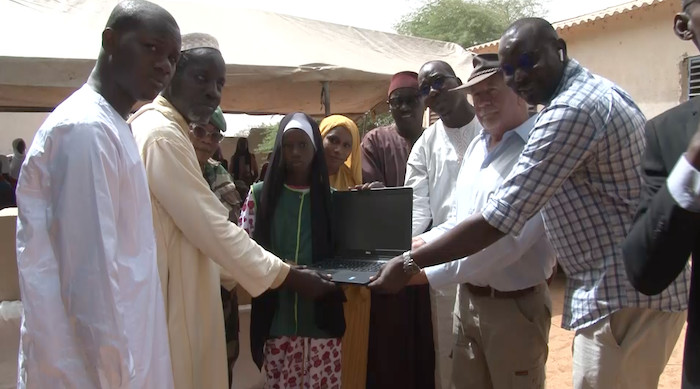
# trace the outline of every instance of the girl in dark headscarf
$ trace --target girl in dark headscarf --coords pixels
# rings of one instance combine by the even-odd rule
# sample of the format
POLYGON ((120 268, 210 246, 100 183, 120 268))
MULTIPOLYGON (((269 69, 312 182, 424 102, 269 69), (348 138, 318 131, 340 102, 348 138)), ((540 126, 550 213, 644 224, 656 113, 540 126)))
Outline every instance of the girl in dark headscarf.
POLYGON ((257 163, 254 155, 249 151, 247 138, 240 138, 237 143, 236 151, 231 158, 231 162, 229 166, 230 172, 233 176, 235 180, 240 180, 249 185, 256 181, 258 173, 257 163))
MULTIPOLYGON (((279 257, 294 261, 297 265, 311 265, 329 257, 332 249, 331 212, 331 192, 322 141, 318 126, 310 117, 302 113, 286 115, 280 124, 271 160, 264 181, 253 185, 241 213, 240 225, 261 245, 279 257)), ((255 361, 260 368, 264 363, 266 372, 266 387, 309 387, 340 388, 341 352, 341 338, 345 329, 342 303, 345 298, 341 289, 316 303, 302 298, 293 293, 285 290, 270 291, 253 300, 251 319, 251 350, 255 361)))

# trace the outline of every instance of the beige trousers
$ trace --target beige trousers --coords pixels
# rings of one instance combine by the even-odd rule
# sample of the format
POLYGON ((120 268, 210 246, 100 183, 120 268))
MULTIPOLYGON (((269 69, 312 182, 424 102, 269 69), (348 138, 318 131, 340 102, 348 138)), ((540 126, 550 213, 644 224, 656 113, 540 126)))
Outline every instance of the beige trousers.
POLYGON ((669 359, 686 319, 687 312, 669 312, 640 308, 625 308, 588 327, 576 331, 573 346, 573 389, 657 389, 659 378, 669 359))
POLYGON ((547 285, 544 283, 537 286, 533 292, 519 298, 498 298, 474 296, 465 285, 459 285, 455 314, 454 329, 456 340, 453 350, 452 388, 459 389, 544 389, 545 373, 545 365, 548 354, 548 339, 551 322, 551 299, 547 285))

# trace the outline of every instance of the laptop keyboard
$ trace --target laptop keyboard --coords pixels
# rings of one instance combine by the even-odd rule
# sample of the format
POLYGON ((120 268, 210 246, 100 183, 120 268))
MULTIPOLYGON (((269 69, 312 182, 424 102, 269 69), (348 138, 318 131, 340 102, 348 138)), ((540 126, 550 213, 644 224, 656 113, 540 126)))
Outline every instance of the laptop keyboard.
POLYGON ((387 261, 376 261, 354 260, 333 260, 329 261, 324 261, 317 266, 318 268, 323 269, 331 269, 373 272, 379 271, 381 267, 387 261))

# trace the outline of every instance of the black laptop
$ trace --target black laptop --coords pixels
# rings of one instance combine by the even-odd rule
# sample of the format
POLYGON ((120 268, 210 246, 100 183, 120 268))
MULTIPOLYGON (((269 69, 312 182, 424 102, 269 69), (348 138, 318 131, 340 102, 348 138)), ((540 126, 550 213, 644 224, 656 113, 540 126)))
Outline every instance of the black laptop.
POLYGON ((412 226, 412 189, 407 187, 398 187, 394 188, 385 188, 362 191, 338 191, 333 193, 334 257, 313 266, 323 272, 331 274, 333 282, 355 284, 368 284, 371 276, 375 275, 382 265, 392 258, 410 249, 412 226))

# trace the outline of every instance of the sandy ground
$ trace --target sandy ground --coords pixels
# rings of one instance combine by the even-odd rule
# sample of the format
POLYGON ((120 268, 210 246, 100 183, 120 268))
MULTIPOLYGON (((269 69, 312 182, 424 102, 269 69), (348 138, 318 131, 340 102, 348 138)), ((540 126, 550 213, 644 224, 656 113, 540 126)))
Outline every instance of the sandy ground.
MULTIPOLYGON (((565 279, 558 276, 550 286, 553 308, 552 326, 550 332, 549 346, 550 352, 547 364, 547 389, 572 389, 572 384, 571 376, 572 360, 571 346, 574 332, 561 329, 561 322, 565 279)), ((679 389, 681 376, 683 352, 683 342, 685 338, 685 327, 684 327, 671 357, 660 379, 658 389, 679 389)))
MULTIPOLYGON (((565 278, 557 277, 551 285, 550 289, 553 302, 553 310, 552 325, 549 342, 550 352, 547 367, 547 389, 572 389, 571 373, 572 357, 571 348, 573 332, 565 330, 560 327, 563 305, 563 299, 565 278)), ((256 389, 262 386, 262 378, 252 362, 250 356, 248 339, 249 311, 247 307, 241 307, 241 354, 235 368, 233 389, 256 389)), ((685 337, 685 328, 684 328, 670 360, 660 380, 658 389, 679 389, 681 375, 683 351, 683 341, 685 337)))

